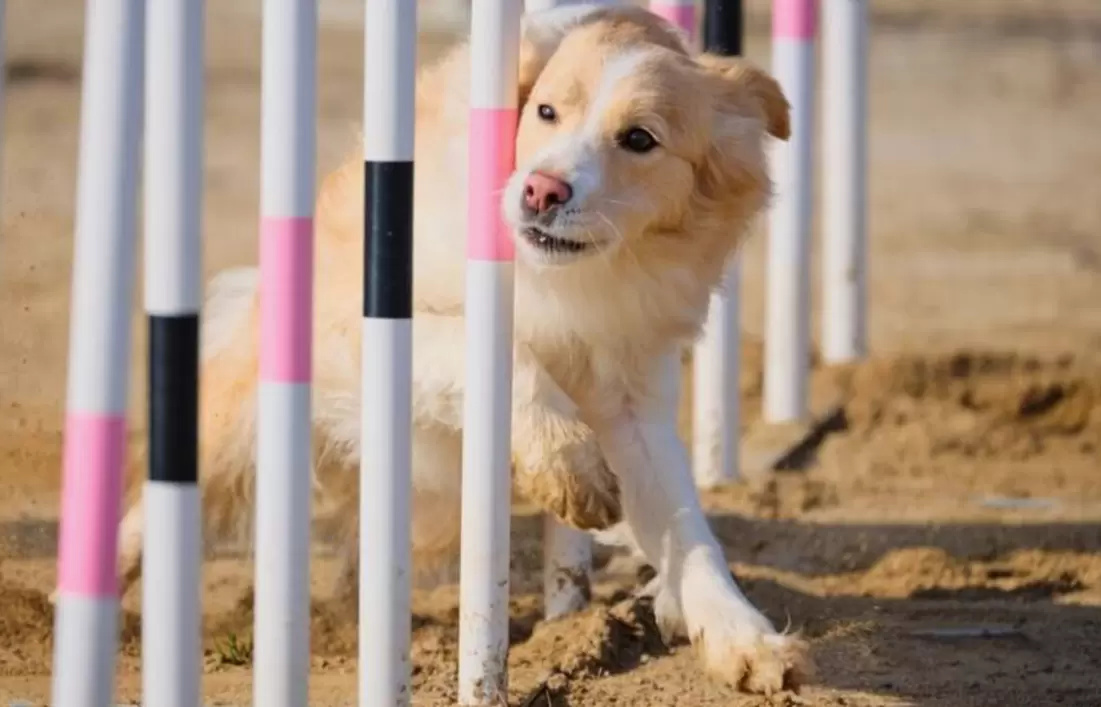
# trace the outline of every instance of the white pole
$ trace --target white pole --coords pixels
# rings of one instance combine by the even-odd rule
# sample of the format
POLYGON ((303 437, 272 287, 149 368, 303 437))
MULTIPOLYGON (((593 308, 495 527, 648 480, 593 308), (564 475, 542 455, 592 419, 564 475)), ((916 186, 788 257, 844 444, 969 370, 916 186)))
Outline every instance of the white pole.
POLYGON ((149 328, 148 428, 149 432, 148 477, 144 490, 142 665, 143 702, 160 707, 194 707, 201 702, 201 579, 202 545, 200 498, 197 481, 198 437, 199 314, 201 303, 201 217, 203 133, 204 3, 200 0, 163 0, 149 5, 147 20, 145 109, 146 113, 145 217, 145 297, 149 328))
POLYGON ((693 468, 697 487, 714 488, 738 479, 738 456, 740 428, 739 411, 740 396, 739 375, 741 350, 740 339, 740 292, 741 269, 740 256, 736 253, 728 263, 721 290, 711 295, 704 337, 696 344, 693 357, 693 468))
MULTIPOLYGON (((741 259, 740 253, 735 253, 728 264, 721 287, 711 295, 704 335, 695 347, 693 358, 693 425, 692 456, 694 477, 699 488, 714 488, 737 479, 740 430, 739 410, 740 400, 741 319, 740 313, 741 259)), ((743 25, 742 0, 707 0, 703 32, 705 51, 726 56, 742 55, 743 25)))
POLYGON ((697 20, 696 0, 651 0, 648 5, 650 11, 662 17, 683 30, 687 35, 693 46, 697 43, 698 39, 696 30, 697 20))
POLYGON ((260 296, 260 374, 257 447, 254 666, 253 688, 254 704, 269 707, 306 707, 308 691, 310 635, 309 631, 311 464, 311 417, 313 224, 316 154, 315 150, 317 0, 265 0, 263 11, 261 173, 260 296))
POLYGON ((464 403, 459 663, 458 702, 463 705, 495 705, 507 702, 511 399, 513 308, 513 245, 500 215, 500 195, 513 168, 517 114, 517 91, 521 4, 512 0, 474 0, 472 10, 471 63, 468 249, 466 296, 466 388, 464 403))
POLYGON ((592 539, 589 534, 564 525, 548 514, 544 520, 543 559, 544 617, 548 619, 556 618, 582 609, 588 602, 588 590, 592 561, 592 539))
POLYGON ((411 578, 412 321, 415 70, 417 33, 416 3, 405 0, 367 0, 365 21, 364 143, 366 211, 364 221, 365 272, 362 341, 362 398, 363 404, 360 483, 359 672, 359 704, 363 707, 389 707, 410 705, 411 578))
POLYGON ((133 291, 137 178, 142 122, 144 3, 140 0, 90 0, 87 4, 82 90, 80 148, 70 318, 69 352, 58 567, 58 599, 55 613, 52 704, 58 707, 107 707, 113 703, 117 642, 118 586, 116 554, 126 443, 126 411, 131 337, 130 319, 133 291))
POLYGON ((824 271, 823 356, 827 362, 847 362, 863 357, 866 352, 866 110, 867 0, 825 0, 823 29, 824 81, 824 175, 824 271))
POLYGON ((543 581, 544 591, 544 617, 549 620, 561 617, 584 608, 590 599, 590 576, 592 565, 592 543, 590 534, 562 525, 549 514, 544 521, 543 581))
POLYGON ((524 10, 526 14, 542 11, 565 5, 578 4, 586 4, 591 0, 524 0, 524 10))
POLYGON ((788 143, 774 143, 772 165, 777 199, 771 211, 767 277, 764 407, 765 420, 775 423, 800 420, 806 414, 810 345, 809 290, 809 258, 813 199, 812 177, 816 0, 773 0, 773 72, 791 104, 792 136, 788 143))
MULTIPOLYGON (((5 40, 6 0, 0 0, 0 67, 6 67, 6 45, 5 40)), ((0 138, 2 138, 4 130, 4 115, 6 80, 6 68, 4 72, 0 72, 0 138)), ((0 153, 0 173, 2 173, 2 153, 0 153)))
MULTIPOLYGON (((579 610, 586 605, 588 591, 579 591, 582 581, 588 587, 592 558, 592 536, 563 525, 551 516, 547 515, 544 520, 543 554, 544 588, 544 615, 548 620, 579 610)), ((557 7, 575 4, 613 5, 618 4, 618 0, 555 0, 526 0, 525 11, 529 13, 547 10, 557 7)))

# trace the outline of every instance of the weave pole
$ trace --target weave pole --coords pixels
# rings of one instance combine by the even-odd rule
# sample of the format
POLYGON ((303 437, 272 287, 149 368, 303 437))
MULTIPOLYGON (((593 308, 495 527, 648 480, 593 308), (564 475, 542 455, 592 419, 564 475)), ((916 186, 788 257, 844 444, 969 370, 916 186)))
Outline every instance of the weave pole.
POLYGON ((823 30, 824 96, 824 173, 829 177, 823 179, 823 266, 824 302, 822 344, 824 360, 831 363, 847 362, 863 357, 867 347, 866 316, 866 192, 867 0, 825 0, 823 30))
POLYGON ((261 165, 260 296, 260 376, 258 406, 253 704, 265 707, 306 707, 308 691, 310 637, 309 632, 311 455, 311 412, 313 229, 316 147, 315 143, 317 0, 265 0, 263 11, 261 165))
POLYGON ((543 534, 543 565, 544 618, 550 620, 562 617, 584 608, 591 598, 592 540, 588 533, 562 524, 551 515, 545 515, 543 534))
POLYGON ((143 702, 159 707, 193 707, 201 702, 201 582, 202 546, 200 494, 197 483, 198 457, 198 384, 201 290, 201 247, 204 8, 203 0, 163 0, 149 4, 147 22, 145 108, 145 302, 149 331, 148 374, 148 478, 143 491, 144 545, 142 595, 142 670, 143 702))
MULTIPOLYGON (((6 25, 6 0, 0 0, 0 67, 6 67, 5 23, 6 25)), ((0 135, 3 135, 4 125, 4 114, 6 83, 6 70, 0 73, 0 135)), ((0 167, 2 167, 2 152, 0 152, 0 167)))
POLYGON ((771 423, 797 421, 806 414, 810 348, 809 272, 811 221, 813 203, 812 178, 816 12, 816 0, 773 0, 773 19, 772 71, 791 104, 792 137, 788 143, 774 143, 772 157, 776 201, 770 213, 767 283, 764 394, 764 418, 771 423))
POLYGON ((82 87, 80 144, 73 270, 58 567, 58 593, 55 613, 52 700, 54 707, 107 707, 112 704, 118 637, 118 583, 116 553, 126 441, 126 414, 131 337, 129 316, 133 292, 137 179, 142 123, 144 4, 141 0, 89 0, 87 5, 82 87))
MULTIPOLYGON (((741 257, 736 252, 728 264, 721 287, 711 295, 704 335, 695 346, 693 358, 693 469, 697 487, 712 488, 736 480, 739 474, 738 459, 740 388, 739 384, 741 351, 740 336, 740 307, 741 257)), ((705 51, 722 56, 740 56, 743 52, 743 10, 741 0, 707 0, 703 25, 703 43, 705 51)))
MULTIPOLYGON (((588 533, 563 525, 550 515, 545 515, 543 525, 543 554, 542 561, 545 619, 555 619, 582 609, 589 601, 589 578, 592 566, 592 538, 588 533)), ((525 0, 525 12, 529 14, 564 6, 581 4, 608 5, 620 4, 619 0, 525 0)))
POLYGON ((362 328, 362 397, 360 495, 359 658, 359 704, 363 707, 391 707, 410 704, 411 581, 412 319, 415 70, 417 34, 416 3, 405 0, 367 0, 365 18, 364 139, 365 178, 363 323, 362 328))
POLYGON ((494 705, 507 703, 510 488, 511 393, 514 277, 514 247, 501 216, 501 194, 514 165, 521 4, 512 0, 472 0, 468 243, 465 305, 466 327, 466 388, 464 399, 459 661, 458 698, 461 705, 494 705))
POLYGON ((618 4, 618 0, 524 0, 524 6, 525 14, 529 14, 563 6, 584 4, 601 5, 609 5, 618 4))
POLYGON ((692 46, 698 44, 697 29, 697 19, 696 0, 662 0, 649 2, 648 6, 650 11, 682 29, 687 35, 692 46))

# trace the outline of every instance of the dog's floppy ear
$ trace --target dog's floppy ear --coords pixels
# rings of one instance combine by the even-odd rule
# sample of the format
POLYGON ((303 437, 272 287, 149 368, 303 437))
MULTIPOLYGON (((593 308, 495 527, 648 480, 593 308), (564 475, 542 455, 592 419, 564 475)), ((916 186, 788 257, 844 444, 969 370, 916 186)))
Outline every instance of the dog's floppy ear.
POLYGON ((724 92, 733 100, 746 103, 749 110, 755 110, 763 122, 768 133, 781 140, 787 140, 791 135, 790 116, 790 105, 776 80, 766 72, 748 60, 736 57, 725 57, 709 54, 702 54, 696 60, 707 71, 720 77, 726 85, 728 91, 724 92))
POLYGON ((706 99, 712 122, 707 158, 697 172, 701 211, 711 211, 725 218, 744 219, 767 203, 771 187, 769 175, 765 136, 770 135, 786 141, 791 133, 789 104, 777 82, 764 71, 745 59, 704 54, 696 57, 696 71, 703 71, 695 90, 706 99))

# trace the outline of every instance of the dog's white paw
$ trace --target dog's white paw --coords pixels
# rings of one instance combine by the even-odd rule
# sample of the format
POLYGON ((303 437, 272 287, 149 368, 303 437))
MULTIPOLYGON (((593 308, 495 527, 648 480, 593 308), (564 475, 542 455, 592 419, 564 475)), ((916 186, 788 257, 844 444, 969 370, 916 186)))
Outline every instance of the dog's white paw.
POLYGON ((49 593, 47 597, 48 602, 52 605, 56 605, 58 597, 58 591, 59 590, 55 589, 49 593))
POLYGON ((714 677, 744 691, 769 695, 788 689, 795 689, 811 671, 806 644, 798 635, 779 634, 770 627, 762 627, 753 622, 734 620, 729 616, 696 628, 692 633, 692 641, 708 672, 714 677))

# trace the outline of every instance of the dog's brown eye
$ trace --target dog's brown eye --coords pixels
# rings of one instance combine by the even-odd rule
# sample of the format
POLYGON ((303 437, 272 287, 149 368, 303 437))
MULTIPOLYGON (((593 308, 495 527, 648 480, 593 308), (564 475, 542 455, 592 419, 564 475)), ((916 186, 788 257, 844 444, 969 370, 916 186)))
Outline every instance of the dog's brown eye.
POLYGON ((651 133, 641 128, 631 128, 620 135, 619 140, 620 146, 633 152, 640 153, 645 153, 650 151, 659 144, 651 133))
POLYGON ((540 104, 538 107, 538 114, 541 119, 547 122, 554 122, 557 118, 556 112, 552 106, 545 104, 540 104))

